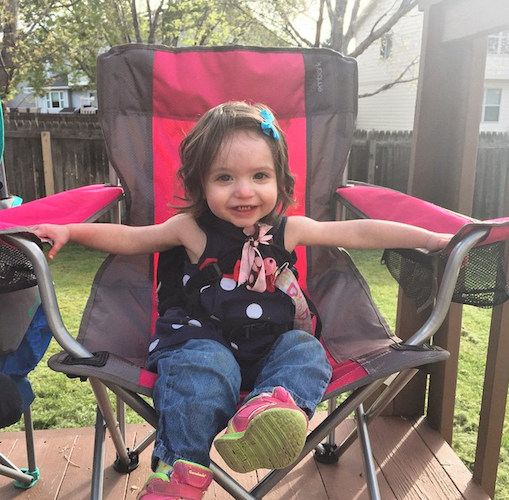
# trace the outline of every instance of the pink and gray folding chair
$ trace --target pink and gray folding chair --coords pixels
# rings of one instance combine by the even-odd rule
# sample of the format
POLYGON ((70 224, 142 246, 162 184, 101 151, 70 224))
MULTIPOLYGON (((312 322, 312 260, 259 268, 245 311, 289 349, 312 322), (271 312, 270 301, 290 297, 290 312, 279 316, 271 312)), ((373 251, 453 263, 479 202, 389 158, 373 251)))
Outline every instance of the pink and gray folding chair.
MULTIPOLYGON (((134 44, 116 47, 98 58, 98 91, 100 115, 110 161, 119 176, 126 196, 126 224, 137 225, 160 223, 175 213, 170 207, 179 191, 174 178, 179 164, 178 145, 204 111, 229 99, 262 102, 273 109, 288 138, 291 169, 297 175, 295 212, 320 220, 332 220, 337 212, 336 189, 341 186, 355 124, 357 108, 357 70, 355 60, 326 49, 278 49, 234 47, 175 49, 134 44)), ((298 248, 300 282, 318 309, 322 323, 322 338, 335 371, 325 399, 330 401, 330 415, 309 435, 301 459, 315 449, 318 460, 334 462, 359 436, 366 467, 366 478, 371 499, 380 498, 366 424, 376 417, 421 367, 447 359, 448 353, 429 341, 445 317, 466 253, 489 232, 483 225, 461 233, 451 247, 434 311, 426 324, 404 343, 392 333, 371 299, 369 288, 344 250, 332 248, 298 248), (330 440, 331 433, 354 411, 358 428, 338 447, 330 440), (364 411, 364 402, 384 385, 389 376, 392 381, 370 409, 364 411), (336 395, 348 394, 343 403, 336 408, 336 395)), ((126 448, 105 388, 112 391, 155 427, 158 421, 154 410, 144 396, 150 396, 156 375, 143 369, 156 315, 156 279, 157 255, 108 257, 96 276, 76 343, 68 336, 59 316, 47 268, 36 244, 20 237, 10 237, 6 240, 18 247, 33 260, 42 300, 52 331, 65 350, 50 360, 52 369, 90 380, 99 405, 91 498, 101 499, 102 475, 103 417, 117 451, 116 470, 128 472, 137 466, 138 454, 152 442, 150 435, 133 450, 126 448)), ((248 492, 216 463, 211 464, 215 479, 234 499, 262 499, 292 468, 271 472, 248 492)))

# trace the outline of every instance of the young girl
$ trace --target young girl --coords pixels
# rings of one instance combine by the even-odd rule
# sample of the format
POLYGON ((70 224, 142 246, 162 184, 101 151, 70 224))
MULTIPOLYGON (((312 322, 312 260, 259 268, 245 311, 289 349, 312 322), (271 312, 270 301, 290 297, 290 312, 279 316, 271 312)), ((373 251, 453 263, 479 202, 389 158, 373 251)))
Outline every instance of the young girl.
MULTIPOLYGON (((159 374, 154 388, 153 399, 159 418, 153 461, 154 473, 147 481, 138 499, 199 499, 212 481, 209 453, 214 437, 226 426, 226 432, 213 443, 230 468, 238 472, 286 467, 298 458, 305 442, 308 420, 321 400, 331 375, 331 368, 320 343, 300 320, 305 301, 300 293, 287 295, 288 287, 296 284, 291 268, 295 261, 293 250, 299 245, 322 245, 352 248, 420 247, 433 251, 445 247, 451 236, 387 221, 363 220, 318 222, 302 216, 284 217, 284 212, 292 202, 294 179, 289 169, 285 136, 270 111, 265 106, 231 102, 213 108, 202 117, 180 146, 181 162, 179 177, 185 189, 185 204, 180 213, 161 224, 142 227, 100 224, 40 225, 33 229, 37 235, 54 241, 48 257, 52 260, 65 243, 72 241, 114 254, 143 254, 181 248, 186 252, 181 288, 161 306, 147 367, 159 374), (241 391, 249 392, 235 414, 241 391)), ((163 275, 161 287, 168 286, 163 275)))

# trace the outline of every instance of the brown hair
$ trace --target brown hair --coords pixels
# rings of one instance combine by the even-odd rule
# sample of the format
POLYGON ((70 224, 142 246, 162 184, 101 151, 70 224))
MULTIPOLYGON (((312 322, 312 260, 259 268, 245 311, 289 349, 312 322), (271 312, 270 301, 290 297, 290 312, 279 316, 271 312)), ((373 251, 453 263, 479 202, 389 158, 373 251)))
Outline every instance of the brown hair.
POLYGON ((276 140, 271 130, 267 136, 262 130, 261 125, 264 120, 260 113, 263 109, 270 111, 267 107, 261 104, 252 105, 239 101, 233 101, 216 106, 205 113, 180 145, 180 155, 181 165, 177 173, 178 177, 184 188, 184 200, 186 204, 181 210, 189 212, 196 217, 204 213, 207 208, 204 189, 207 174, 211 167, 226 139, 230 138, 234 132, 241 130, 248 130, 258 134, 266 140, 273 154, 278 192, 278 205, 265 219, 269 221, 284 213, 287 208, 293 203, 293 197, 295 180, 289 169, 287 143, 281 129, 275 120, 272 123, 280 137, 276 140))

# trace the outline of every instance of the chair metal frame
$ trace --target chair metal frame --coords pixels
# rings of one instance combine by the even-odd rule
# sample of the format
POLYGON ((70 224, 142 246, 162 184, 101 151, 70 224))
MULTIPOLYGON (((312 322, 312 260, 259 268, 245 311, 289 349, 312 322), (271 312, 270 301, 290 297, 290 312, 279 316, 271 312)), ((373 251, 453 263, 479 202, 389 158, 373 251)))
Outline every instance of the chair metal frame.
MULTIPOLYGON (((323 454, 326 444, 332 445, 331 438, 336 426, 355 412, 357 426, 338 447, 334 446, 331 453, 334 462, 360 437, 369 495, 370 500, 380 500, 375 467, 369 437, 368 426, 394 398, 417 372, 416 368, 400 372, 390 383, 369 409, 364 410, 363 403, 383 385, 385 380, 381 379, 354 390, 338 408, 330 402, 329 417, 309 434, 300 459, 315 449, 323 454), (322 443, 328 438, 328 443, 322 443)), ((154 408, 139 395, 113 384, 91 377, 90 382, 97 399, 98 406, 95 442, 91 500, 100 500, 102 496, 105 436, 105 428, 108 428, 117 452, 116 470, 128 473, 137 466, 139 454, 149 446, 154 438, 154 433, 149 434, 134 450, 129 450, 125 444, 125 425, 121 423, 123 411, 120 404, 116 414, 109 402, 107 389, 114 393, 155 428, 157 424, 157 417, 154 408)), ((1 238, 24 253, 33 264, 47 321, 55 338, 62 348, 74 357, 88 358, 94 356, 70 335, 61 318, 49 268, 43 253, 37 244, 17 235, 2 235, 1 238)), ((439 328, 446 317, 461 266, 470 249, 485 238, 489 230, 485 226, 474 229, 458 242, 451 252, 443 276, 435 305, 427 321, 405 344, 411 346, 419 345, 429 340, 439 328)), ((295 465, 271 472, 249 492, 216 464, 211 463, 215 481, 237 500, 254 500, 263 498, 295 465)), ((329 394, 327 398, 332 402, 337 394, 329 394)))
POLYGON ((19 488, 26 489, 34 485, 37 480, 39 475, 36 463, 36 459, 34 441, 34 433, 31 406, 23 413, 23 417, 25 429, 25 435, 27 458, 27 469, 21 469, 8 459, 4 454, 0 453, 0 474, 15 480, 15 486, 19 488))
MULTIPOLYGON (((380 496, 368 430, 369 425, 406 385, 419 370, 420 364, 407 365, 418 367, 405 369, 396 375, 383 376, 370 383, 360 381, 340 405, 336 406, 336 396, 346 393, 344 387, 327 393, 323 400, 329 402, 329 415, 309 435, 299 460, 287 468, 270 472, 249 492, 216 463, 211 464, 215 481, 237 500, 253 500, 263 498, 304 456, 316 449, 317 461, 335 463, 359 437, 365 468, 368 493, 371 500, 379 500, 380 496), (355 413, 356 427, 337 447, 334 441, 334 429, 349 416, 355 413), (365 401, 382 387, 386 387, 369 409, 364 408, 365 401)), ((124 403, 126 403, 153 427, 157 427, 157 416, 153 407, 139 394, 101 377, 97 371, 92 375, 86 375, 91 384, 98 406, 96 419, 91 496, 92 500, 102 499, 105 446, 105 432, 107 427, 117 453, 117 459, 114 466, 117 471, 128 473, 138 466, 138 457, 154 440, 154 431, 150 434, 131 451, 125 444, 125 430, 124 403), (114 409, 110 404, 108 390, 117 395, 117 405, 114 409)), ((62 321, 48 265, 43 252, 37 244, 22 235, 0 234, 0 239, 17 248, 32 262, 47 322, 56 340, 67 354, 74 358, 86 359, 93 358, 94 354, 71 336, 62 321)), ((420 346, 429 341, 442 324, 448 312, 459 273, 465 258, 470 250, 487 236, 490 230, 485 226, 479 226, 457 237, 456 243, 449 256, 441 281, 434 307, 428 319, 422 327, 403 344, 409 347, 420 346)), ((117 122, 108 124, 112 129, 116 129, 117 122)))

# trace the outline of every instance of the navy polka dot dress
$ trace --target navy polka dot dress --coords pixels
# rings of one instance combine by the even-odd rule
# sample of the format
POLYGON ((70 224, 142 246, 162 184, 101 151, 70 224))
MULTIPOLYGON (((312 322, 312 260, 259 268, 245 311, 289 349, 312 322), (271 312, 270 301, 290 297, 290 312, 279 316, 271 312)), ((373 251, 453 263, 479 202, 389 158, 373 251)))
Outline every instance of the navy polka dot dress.
POLYGON ((242 249, 247 237, 243 230, 217 218, 209 212, 196 220, 207 237, 206 249, 197 264, 191 264, 186 255, 183 273, 181 278, 183 290, 188 281, 203 268, 228 256, 229 267, 216 282, 202 284, 193 294, 193 301, 168 308, 156 322, 155 336, 149 346, 149 353, 165 348, 172 347, 189 339, 213 339, 229 347, 240 362, 255 360, 266 353, 279 334, 292 329, 295 312, 295 305, 291 298, 273 284, 279 271, 295 263, 295 254, 290 254, 284 250, 284 234, 287 218, 283 217, 277 227, 270 230, 268 234, 273 234, 268 244, 259 245, 258 261, 263 260, 265 271, 266 289, 262 293, 248 289, 252 281, 239 285, 239 271, 242 249))

